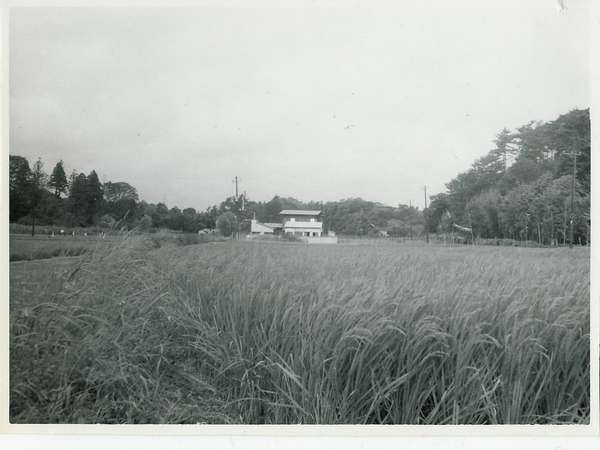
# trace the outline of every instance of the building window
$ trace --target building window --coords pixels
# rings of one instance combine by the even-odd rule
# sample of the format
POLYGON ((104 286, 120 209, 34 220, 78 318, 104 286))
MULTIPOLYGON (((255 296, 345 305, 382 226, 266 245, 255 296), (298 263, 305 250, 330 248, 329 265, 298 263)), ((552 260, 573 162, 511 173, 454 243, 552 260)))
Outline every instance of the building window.
POLYGON ((310 218, 310 222, 315 222, 315 218, 310 218))
POLYGON ((290 219, 291 222, 295 222, 295 218, 293 217, 291 218, 290 219))

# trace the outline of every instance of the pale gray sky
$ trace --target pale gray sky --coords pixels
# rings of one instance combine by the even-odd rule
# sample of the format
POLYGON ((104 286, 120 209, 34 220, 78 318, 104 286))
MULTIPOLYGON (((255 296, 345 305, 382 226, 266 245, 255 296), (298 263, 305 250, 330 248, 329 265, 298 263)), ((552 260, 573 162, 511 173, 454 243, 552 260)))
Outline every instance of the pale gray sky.
POLYGON ((443 185, 492 148, 494 135, 503 127, 515 128, 531 120, 549 120, 572 109, 589 107, 589 1, 565 1, 566 11, 559 14, 556 0, 439 1, 385 2, 296 2, 294 7, 202 7, 187 9, 148 8, 144 9, 12 9, 10 29, 10 152, 34 159, 41 155, 49 172, 57 160, 64 159, 68 170, 97 171, 103 180, 126 181, 135 186, 144 200, 200 209, 219 202, 233 193, 233 176, 241 177, 240 187, 254 200, 268 200, 275 194, 307 200, 334 200, 355 196, 392 205, 400 203, 423 205, 423 184, 431 194, 445 190, 443 185))

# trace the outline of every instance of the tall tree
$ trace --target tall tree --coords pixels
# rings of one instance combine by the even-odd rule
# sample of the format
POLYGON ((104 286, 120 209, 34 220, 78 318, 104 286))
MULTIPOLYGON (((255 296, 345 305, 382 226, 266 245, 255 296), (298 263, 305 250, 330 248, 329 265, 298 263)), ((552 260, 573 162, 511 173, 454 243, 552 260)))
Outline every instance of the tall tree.
POLYGON ((68 182, 66 174, 64 170, 63 162, 61 159, 55 166, 48 182, 48 186, 54 190, 54 194, 59 198, 63 195, 67 193, 68 186, 68 182))
POLYGON ((138 212, 143 216, 144 212, 139 210, 138 197, 137 189, 125 182, 106 182, 103 186, 103 201, 102 210, 103 214, 108 214, 116 220, 125 220, 126 223, 131 226, 135 220, 138 212))
POLYGON ((31 179, 32 173, 27 159, 23 157, 14 155, 10 155, 9 160, 9 217, 11 222, 15 222, 29 213, 31 206, 31 202, 29 196, 31 179))
POLYGON ((183 231, 183 216, 181 210, 176 206, 175 206, 169 210, 167 220, 167 225, 170 229, 179 231, 183 231))
POLYGON ((101 209, 103 198, 103 190, 102 185, 96 172, 93 169, 87 177, 86 186, 86 221, 89 226, 97 222, 101 209))
POLYGON ((77 174, 73 173, 71 176, 69 195, 66 205, 67 216, 66 219, 67 225, 85 226, 87 222, 87 211, 88 207, 87 192, 87 178, 85 174, 81 173, 77 174))
POLYGON ((167 223, 168 222, 169 210, 167 206, 163 203, 158 203, 154 211, 151 215, 153 221, 153 225, 158 228, 164 227, 168 226, 167 223))
POLYGON ((283 210, 282 202, 279 196, 275 195, 273 199, 266 203, 265 208, 265 213, 266 217, 263 219, 268 222, 278 222, 280 219, 280 215, 282 208, 283 210))
POLYGON ((103 186, 103 190, 104 198, 106 202, 117 202, 121 200, 132 200, 136 202, 140 199, 139 198, 137 191, 134 187, 129 184, 125 182, 106 182, 103 186))
POLYGON ((228 237, 236 234, 238 230, 238 221, 235 215, 231 212, 225 212, 218 217, 216 223, 217 228, 222 235, 228 237))
POLYGON ((39 218, 41 207, 42 209, 42 201, 47 183, 47 176, 43 169, 43 164, 41 158, 38 158, 32 167, 30 188, 31 208, 30 213, 32 220, 32 236, 35 235, 35 229, 36 219, 39 218))
POLYGON ((506 171, 509 162, 509 158, 514 154, 514 149, 511 145, 514 138, 514 135, 507 128, 503 128, 497 135, 494 141, 496 145, 496 153, 500 156, 502 163, 503 171, 506 171))
POLYGON ((182 228, 184 232, 197 232, 200 228, 198 224, 198 217, 195 208, 187 208, 182 211, 182 228))

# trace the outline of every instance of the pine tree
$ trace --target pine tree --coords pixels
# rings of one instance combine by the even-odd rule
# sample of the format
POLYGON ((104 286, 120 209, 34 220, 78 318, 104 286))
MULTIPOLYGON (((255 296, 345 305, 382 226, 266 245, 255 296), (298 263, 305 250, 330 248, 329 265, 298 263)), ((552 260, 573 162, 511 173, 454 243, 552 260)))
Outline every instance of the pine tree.
POLYGON ((41 158, 39 158, 34 164, 31 171, 30 196, 31 202, 31 209, 30 214, 32 218, 32 237, 35 233, 35 223, 41 207, 41 203, 47 183, 47 176, 43 169, 43 164, 41 158))
POLYGON ((10 217, 10 222, 15 222, 22 217, 28 214, 31 206, 31 202, 29 197, 31 177, 31 170, 28 162, 26 158, 20 156, 10 155, 9 193, 10 217))
POLYGON ((48 184, 53 189, 56 196, 60 198, 62 194, 63 195, 67 193, 67 189, 69 184, 67 178, 66 174, 64 170, 63 162, 61 159, 55 166, 50 177, 48 184))
POLYGON ((96 222, 101 208, 103 197, 103 187, 96 172, 93 169, 87 177, 86 190, 86 222, 90 225, 96 222))
POLYGON ((71 179, 68 200, 67 198, 66 209, 69 214, 67 222, 70 225, 82 226, 86 225, 87 203, 87 178, 85 174, 73 172, 70 178, 71 179))

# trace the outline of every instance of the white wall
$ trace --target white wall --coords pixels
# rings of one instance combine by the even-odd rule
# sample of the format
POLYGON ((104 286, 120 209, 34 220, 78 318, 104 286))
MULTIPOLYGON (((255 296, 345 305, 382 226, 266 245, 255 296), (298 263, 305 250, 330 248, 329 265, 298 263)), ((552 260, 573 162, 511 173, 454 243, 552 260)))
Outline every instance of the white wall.
POLYGON ((310 244, 337 244, 339 238, 335 237, 328 237, 322 236, 324 237, 305 237, 304 239, 310 244))
POLYGON ((273 230, 272 229, 253 219, 251 222, 251 233, 266 234, 272 234, 273 230))

